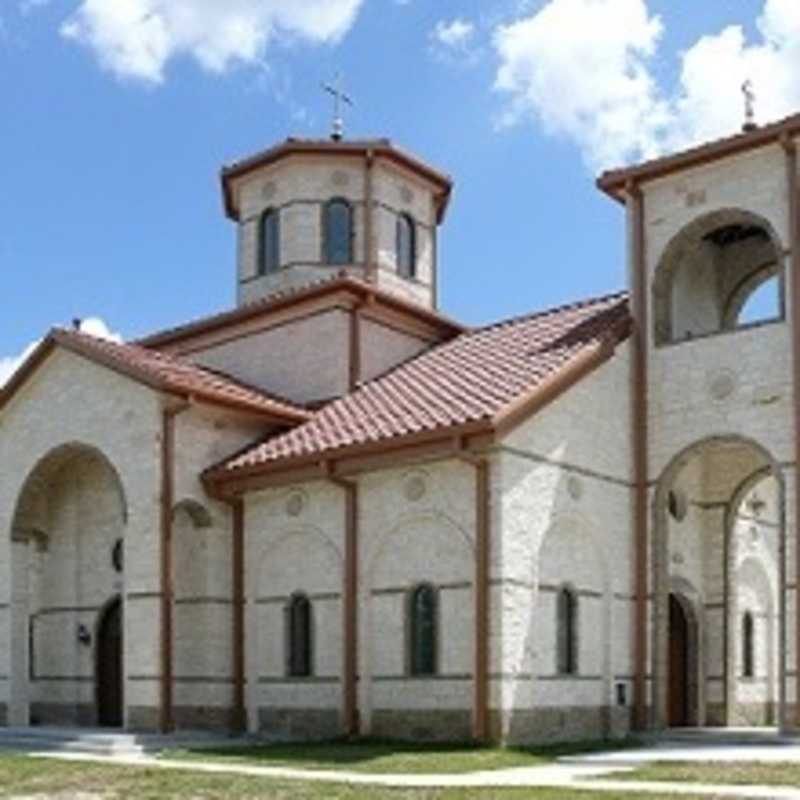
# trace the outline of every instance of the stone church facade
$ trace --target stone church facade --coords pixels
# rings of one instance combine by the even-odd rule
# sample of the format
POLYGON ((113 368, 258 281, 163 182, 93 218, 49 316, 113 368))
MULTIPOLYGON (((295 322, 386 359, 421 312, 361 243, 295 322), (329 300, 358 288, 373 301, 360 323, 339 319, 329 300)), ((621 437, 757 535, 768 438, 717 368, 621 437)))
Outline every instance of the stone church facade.
POLYGON ((627 208, 630 291, 470 329, 439 312, 437 234, 453 189, 448 177, 387 141, 289 141, 222 170, 225 211, 238 227, 237 308, 123 345, 71 330, 53 330, 0 393, 0 722, 9 725, 109 726, 142 731, 207 728, 300 738, 364 735, 514 742, 617 736, 671 726, 748 725, 798 726, 799 556, 796 509, 800 427, 800 229, 795 117, 687 152, 601 176, 598 187, 627 208), (775 300, 765 313, 752 301, 771 289, 775 300))

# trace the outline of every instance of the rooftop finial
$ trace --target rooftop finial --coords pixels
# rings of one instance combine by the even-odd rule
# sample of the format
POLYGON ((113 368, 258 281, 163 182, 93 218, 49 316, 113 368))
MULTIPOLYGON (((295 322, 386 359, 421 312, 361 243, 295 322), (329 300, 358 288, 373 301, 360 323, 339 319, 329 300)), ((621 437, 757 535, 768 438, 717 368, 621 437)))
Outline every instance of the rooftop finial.
POLYGON ((755 103, 756 97, 752 81, 748 78, 742 85, 741 90, 744 96, 745 104, 745 121, 743 128, 743 132, 751 132, 757 129, 757 125, 755 121, 755 103))
POLYGON ((333 85, 327 84, 323 84, 323 89, 334 97, 334 114, 332 134, 331 138, 335 141, 341 141, 344 134, 344 122, 342 114, 342 103, 346 104, 352 107, 353 103, 352 99, 342 90, 342 75, 338 72, 333 85))

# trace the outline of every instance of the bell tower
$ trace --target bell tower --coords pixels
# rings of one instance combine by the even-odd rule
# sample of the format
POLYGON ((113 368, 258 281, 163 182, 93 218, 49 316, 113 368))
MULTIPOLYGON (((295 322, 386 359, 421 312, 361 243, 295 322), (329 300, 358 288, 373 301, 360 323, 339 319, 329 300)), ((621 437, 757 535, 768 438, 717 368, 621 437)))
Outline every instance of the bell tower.
POLYGON ((226 213, 238 226, 237 298, 239 306, 279 292, 293 289, 346 273, 428 308, 437 307, 437 231, 445 215, 452 187, 450 178, 386 140, 312 140, 291 138, 281 144, 222 169, 222 182, 226 213))

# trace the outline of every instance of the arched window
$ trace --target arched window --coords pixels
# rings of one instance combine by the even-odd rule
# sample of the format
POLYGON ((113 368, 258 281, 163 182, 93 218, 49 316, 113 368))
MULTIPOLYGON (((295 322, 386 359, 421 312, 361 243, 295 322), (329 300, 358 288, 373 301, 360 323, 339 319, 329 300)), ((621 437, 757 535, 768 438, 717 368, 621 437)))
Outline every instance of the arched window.
POLYGON ((279 211, 275 209, 269 209, 260 217, 259 232, 259 273, 263 275, 277 270, 280 266, 280 220, 279 211))
POLYGON ((557 661, 557 673, 564 675, 574 675, 578 673, 578 597, 576 592, 568 587, 562 587, 557 594, 556 611, 557 661))
POLYGON ((413 218, 406 214, 402 214, 397 218, 396 229, 396 255, 397 269, 400 274, 406 277, 412 278, 416 277, 416 227, 413 218))
POLYGON ((303 594, 297 594, 292 597, 287 610, 287 625, 288 673, 290 677, 308 677, 312 675, 312 606, 308 597, 303 594))
POLYGON ((437 633, 437 619, 438 613, 436 592, 432 586, 424 584, 417 587, 412 591, 410 599, 410 622, 409 626, 410 648, 410 671, 412 675, 419 676, 436 675, 437 633))
POLYGON ((327 203, 324 209, 324 258, 326 263, 330 265, 347 265, 353 263, 353 213, 351 205, 345 200, 340 198, 335 198, 327 203))
POLYGON ((751 678, 755 676, 754 649, 754 620, 753 616, 750 612, 746 612, 743 616, 742 621, 742 661, 743 665, 742 672, 744 678, 751 678))

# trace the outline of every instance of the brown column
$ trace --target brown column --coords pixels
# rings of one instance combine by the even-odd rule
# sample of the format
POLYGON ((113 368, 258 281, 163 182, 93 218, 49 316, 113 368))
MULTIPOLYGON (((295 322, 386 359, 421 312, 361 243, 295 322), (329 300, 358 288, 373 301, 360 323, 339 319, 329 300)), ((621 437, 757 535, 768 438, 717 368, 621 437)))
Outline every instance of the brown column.
POLYGON ((490 489, 490 466, 487 460, 480 460, 475 463, 476 473, 476 561, 475 584, 475 643, 474 666, 474 738, 479 741, 486 741, 490 740, 489 711, 489 686, 490 588, 489 581, 491 544, 490 489))
POLYGON ((245 659, 244 588, 244 534, 245 530, 244 515, 244 501, 240 498, 230 501, 232 517, 232 592, 233 596, 232 623, 233 650, 232 654, 233 690, 232 729, 237 732, 244 732, 247 728, 245 704, 245 659))
POLYGON ((374 152, 369 148, 366 153, 365 192, 365 215, 364 226, 365 236, 364 240, 366 271, 367 281, 376 282, 378 265, 375 251, 374 228, 374 152))
POLYGON ((632 357, 630 376, 631 432, 633 485, 632 522, 634 564, 634 590, 635 602, 632 633, 634 664, 633 709, 633 727, 637 730, 644 730, 648 727, 647 676, 647 620, 648 566, 647 552, 648 538, 648 385, 647 340, 648 327, 644 213, 644 199, 638 186, 631 184, 627 188, 631 230, 631 309, 633 320, 632 357))
POLYGON ((174 493, 174 464, 175 418, 179 410, 172 408, 165 408, 162 413, 161 450, 161 500, 160 519, 161 535, 160 539, 161 589, 161 670, 159 724, 160 732, 167 733, 174 729, 173 706, 173 586, 172 542, 174 493))
POLYGON ((344 639, 343 678, 343 726, 345 736, 357 736, 360 731, 360 719, 358 707, 358 624, 359 620, 358 609, 358 487, 356 482, 332 476, 330 465, 327 469, 330 480, 345 492, 345 546, 343 600, 343 635, 344 639))
MULTIPOLYGON (((800 544, 800 509, 797 504, 800 497, 800 250, 800 228, 797 171, 797 146, 793 139, 786 135, 782 140, 786 158, 787 193, 790 235, 789 288, 791 323, 791 347, 793 398, 792 408, 794 432, 795 490, 794 495, 794 523, 793 532, 796 545, 800 544)), ((795 546, 795 659, 796 683, 800 686, 800 546, 795 546)), ((792 720, 794 726, 800 727, 800 699, 796 698, 792 720)), ((785 658, 785 654, 781 653, 781 658, 785 658)))

